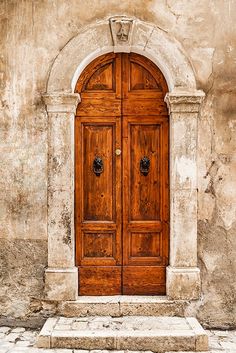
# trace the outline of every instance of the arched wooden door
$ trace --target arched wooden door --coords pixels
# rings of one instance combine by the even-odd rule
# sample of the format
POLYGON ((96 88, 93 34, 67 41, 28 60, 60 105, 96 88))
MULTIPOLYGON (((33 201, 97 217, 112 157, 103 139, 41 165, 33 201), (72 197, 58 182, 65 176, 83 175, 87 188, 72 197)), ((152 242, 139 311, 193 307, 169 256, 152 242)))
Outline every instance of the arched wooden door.
POLYGON ((168 114, 164 98, 167 91, 167 84, 160 70, 148 59, 136 54, 110 53, 95 60, 84 70, 77 83, 75 91, 81 93, 81 101, 77 109, 75 125, 75 201, 76 253, 76 262, 79 268, 79 295, 146 294, 165 294, 165 273, 168 262, 169 212, 168 131, 168 114))

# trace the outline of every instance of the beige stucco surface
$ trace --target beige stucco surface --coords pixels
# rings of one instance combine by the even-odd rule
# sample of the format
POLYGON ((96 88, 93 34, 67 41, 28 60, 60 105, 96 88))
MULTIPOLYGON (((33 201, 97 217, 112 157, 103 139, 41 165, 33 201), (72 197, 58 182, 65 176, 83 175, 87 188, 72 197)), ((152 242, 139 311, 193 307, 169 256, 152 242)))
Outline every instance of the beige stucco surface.
MULTIPOLYGON (((47 145, 48 118, 42 96, 46 91, 49 74, 54 62, 68 42, 93 23, 115 15, 133 16, 139 19, 156 25, 157 29, 180 43, 194 70, 198 89, 202 89, 206 95, 198 122, 198 210, 198 265, 201 271, 202 287, 201 299, 191 304, 190 311, 195 313, 203 324, 213 327, 236 326, 236 151, 236 4, 234 0, 164 0, 135 0, 131 1, 81 0, 46 0, 33 1, 0 0, 0 146, 1 154, 0 187, 0 311, 2 316, 18 317, 39 316, 41 311, 40 301, 43 297, 44 269, 47 265, 47 145)), ((192 168, 183 161, 179 168, 192 168)), ((94 46, 92 34, 87 45, 94 46)), ((74 64, 76 58, 70 58, 74 64)))

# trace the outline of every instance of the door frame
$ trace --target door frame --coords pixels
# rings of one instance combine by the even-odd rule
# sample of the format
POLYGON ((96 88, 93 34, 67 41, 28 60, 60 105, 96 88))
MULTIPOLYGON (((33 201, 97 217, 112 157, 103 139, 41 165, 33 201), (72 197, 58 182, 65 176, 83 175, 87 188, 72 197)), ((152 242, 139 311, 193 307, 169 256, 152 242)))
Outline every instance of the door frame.
POLYGON ((201 290, 200 271, 197 265, 197 130, 200 107, 204 97, 204 93, 196 89, 196 82, 193 70, 186 54, 179 43, 167 33, 149 23, 133 18, 131 19, 123 16, 103 20, 86 27, 64 47, 55 60, 51 69, 47 85, 47 93, 42 96, 48 116, 48 215, 47 219, 48 239, 48 266, 45 270, 45 297, 50 300, 76 300, 78 293, 78 270, 75 264, 74 207, 74 121, 76 108, 80 101, 80 94, 74 94, 75 83, 83 70, 92 60, 101 55, 110 52, 133 52, 145 56, 154 62, 164 74, 170 91, 165 98, 169 110, 170 142, 170 176, 170 264, 167 268, 166 288, 168 298, 192 300, 200 297, 201 290), (124 24, 126 39, 120 41, 117 31, 124 24))

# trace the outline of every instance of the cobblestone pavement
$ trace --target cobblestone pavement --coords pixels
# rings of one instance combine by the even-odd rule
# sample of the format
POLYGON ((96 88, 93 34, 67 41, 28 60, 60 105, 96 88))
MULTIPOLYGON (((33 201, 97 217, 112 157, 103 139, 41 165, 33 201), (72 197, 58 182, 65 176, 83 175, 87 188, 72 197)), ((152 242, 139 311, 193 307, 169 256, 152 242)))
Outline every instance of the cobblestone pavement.
MULTIPOLYGON (((0 329, 0 353, 17 353, 21 352, 32 353, 89 353, 89 351, 82 351, 66 349, 40 349, 34 347, 35 343, 39 330, 29 330, 22 327, 10 328, 11 327, 2 326, 0 329)), ((236 330, 234 331, 207 330, 209 337, 209 344, 211 353, 236 353, 236 330)), ((90 351, 90 353, 97 353, 100 351, 90 351)), ((108 353, 108 351, 103 351, 103 353, 108 353)))

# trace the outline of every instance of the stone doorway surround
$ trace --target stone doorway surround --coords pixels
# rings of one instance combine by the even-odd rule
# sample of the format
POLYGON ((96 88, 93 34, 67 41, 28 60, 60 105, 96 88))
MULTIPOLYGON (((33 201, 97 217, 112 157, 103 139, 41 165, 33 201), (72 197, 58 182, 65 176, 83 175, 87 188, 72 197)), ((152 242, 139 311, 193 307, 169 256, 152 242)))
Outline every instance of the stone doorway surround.
POLYGON ((204 98, 204 93, 196 89, 196 83, 193 69, 181 45, 167 33, 153 24, 147 23, 134 18, 128 18, 121 15, 91 24, 83 29, 76 37, 72 38, 60 52, 52 65, 47 86, 47 93, 42 97, 46 105, 48 119, 48 267, 45 271, 45 290, 46 298, 50 300, 76 300, 78 295, 78 270, 75 264, 74 205, 74 121, 76 108, 80 101, 80 95, 73 93, 76 82, 84 68, 96 57, 109 52, 133 52, 145 56, 154 62, 163 73, 168 83, 169 91, 165 98, 170 113, 170 261, 166 275, 167 295, 169 299, 193 300, 199 298, 201 291, 200 271, 197 265, 197 134, 198 116, 201 104, 204 98))

